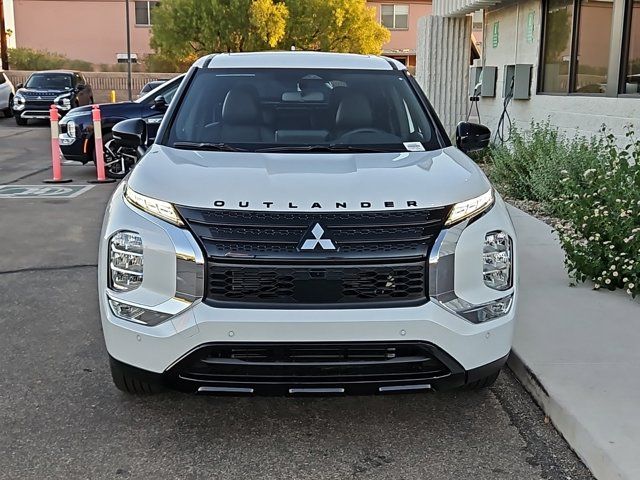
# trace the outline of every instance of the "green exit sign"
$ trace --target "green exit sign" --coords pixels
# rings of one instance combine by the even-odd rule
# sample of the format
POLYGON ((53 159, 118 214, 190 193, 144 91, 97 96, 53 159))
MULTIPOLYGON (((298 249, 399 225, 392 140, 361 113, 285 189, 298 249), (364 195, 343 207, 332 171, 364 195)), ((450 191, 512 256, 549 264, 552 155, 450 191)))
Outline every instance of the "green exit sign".
POLYGON ((492 46, 493 48, 497 48, 499 44, 499 22, 497 21, 493 23, 492 42, 492 46))

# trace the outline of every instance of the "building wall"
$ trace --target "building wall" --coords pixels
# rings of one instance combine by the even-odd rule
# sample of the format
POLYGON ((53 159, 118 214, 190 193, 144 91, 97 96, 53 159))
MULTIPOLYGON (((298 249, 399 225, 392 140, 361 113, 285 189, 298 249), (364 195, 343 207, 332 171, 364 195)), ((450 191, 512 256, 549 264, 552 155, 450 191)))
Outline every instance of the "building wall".
POLYGON ((498 66, 498 76, 496 88, 496 98, 482 98, 479 105, 482 122, 495 131, 502 111, 503 71, 504 64, 528 63, 533 65, 531 91, 533 97, 529 100, 513 100, 508 109, 510 115, 515 125, 526 129, 532 121, 549 121, 567 134, 588 136, 598 133, 603 123, 622 139, 626 125, 635 125, 637 131, 640 127, 640 98, 614 98, 574 95, 554 95, 536 94, 538 82, 537 78, 541 36, 542 6, 540 0, 528 0, 487 11, 485 17, 484 57, 486 66, 498 66), (527 40, 527 19, 529 12, 534 12, 534 33, 532 43, 527 40), (492 38, 493 26, 494 22, 499 22, 499 43, 497 47, 493 47, 492 38))
MULTIPOLYGON (((63 54, 71 59, 85 60, 97 64, 116 64, 116 53, 126 53, 125 0, 12 0, 15 20, 15 39, 17 47, 26 47, 63 54)), ((131 52, 137 54, 139 59, 151 52, 149 45, 150 27, 135 26, 134 2, 130 1, 131 38, 131 52)))
POLYGON ((431 1, 399 0, 371 0, 367 3, 376 9, 376 14, 378 21, 381 21, 381 5, 396 4, 409 5, 409 28, 404 30, 391 30, 391 40, 383 46, 383 52, 387 55, 397 57, 402 57, 403 53, 408 59, 408 65, 415 66, 415 58, 418 33, 418 19, 423 16, 430 15, 432 8, 431 1))

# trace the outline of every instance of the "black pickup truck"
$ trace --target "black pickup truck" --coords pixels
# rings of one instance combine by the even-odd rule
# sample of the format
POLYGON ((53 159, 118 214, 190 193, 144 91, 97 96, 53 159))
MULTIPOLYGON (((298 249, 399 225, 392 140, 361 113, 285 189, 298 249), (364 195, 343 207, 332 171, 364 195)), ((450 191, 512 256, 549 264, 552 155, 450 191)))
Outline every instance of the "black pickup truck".
POLYGON ((81 72, 64 70, 38 71, 30 75, 25 84, 18 84, 16 93, 13 99, 12 110, 17 125, 23 126, 27 124, 29 119, 48 119, 50 107, 54 103, 62 117, 73 108, 93 103, 93 91, 81 72))

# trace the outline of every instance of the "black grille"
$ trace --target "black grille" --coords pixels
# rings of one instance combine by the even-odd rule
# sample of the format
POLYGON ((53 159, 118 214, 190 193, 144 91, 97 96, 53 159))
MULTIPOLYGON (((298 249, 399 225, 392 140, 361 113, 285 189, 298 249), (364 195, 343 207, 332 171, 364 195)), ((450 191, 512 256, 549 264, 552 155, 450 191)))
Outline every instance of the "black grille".
POLYGON ((421 303, 425 301, 425 281, 426 271, 424 262, 389 265, 301 265, 297 266, 277 265, 228 264, 211 262, 209 266, 208 300, 218 303, 238 302, 263 306, 269 304, 311 307, 315 305, 340 304, 344 306, 375 302, 391 306, 390 302, 413 303, 421 303))
POLYGON ((430 247, 442 228, 447 208, 422 209, 382 212, 353 212, 301 213, 197 209, 179 207, 180 213, 193 231, 201 240, 210 258, 246 257, 306 261, 329 257, 333 259, 383 259, 418 258, 426 256, 430 247), (298 245, 310 226, 320 223, 325 230, 325 236, 333 241, 338 247, 338 251, 324 252, 320 251, 298 252, 298 245))
POLYGON ((417 305, 427 301, 426 259, 430 248, 441 230, 448 208, 421 209, 396 211, 308 213, 214 210, 178 207, 180 214, 205 248, 208 258, 208 280, 206 301, 216 306, 275 308, 279 306, 286 308, 364 308, 417 305), (330 239, 338 249, 326 251, 320 248, 310 251, 299 250, 299 244, 309 238, 309 231, 317 222, 325 230, 322 238, 330 239))
POLYGON ((459 365, 444 353, 428 343, 408 342, 392 343, 361 342, 357 343, 258 343, 240 344, 228 343, 204 345, 179 362, 169 373, 185 387, 192 386, 248 387, 255 388, 281 386, 326 386, 345 387, 372 384, 377 386, 422 384, 446 379, 461 371, 459 365))

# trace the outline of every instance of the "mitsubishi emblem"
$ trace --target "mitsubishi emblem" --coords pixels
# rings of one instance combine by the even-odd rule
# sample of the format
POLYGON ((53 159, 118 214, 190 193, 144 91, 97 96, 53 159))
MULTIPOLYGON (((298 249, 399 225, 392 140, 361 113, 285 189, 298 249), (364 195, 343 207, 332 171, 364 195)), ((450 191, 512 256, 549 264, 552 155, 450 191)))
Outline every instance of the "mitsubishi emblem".
POLYGON ((298 248, 301 251, 311 251, 316 250, 319 246, 321 250, 337 251, 337 248, 331 239, 323 238, 325 231, 323 227, 317 222, 313 227, 308 230, 302 240, 298 248))

